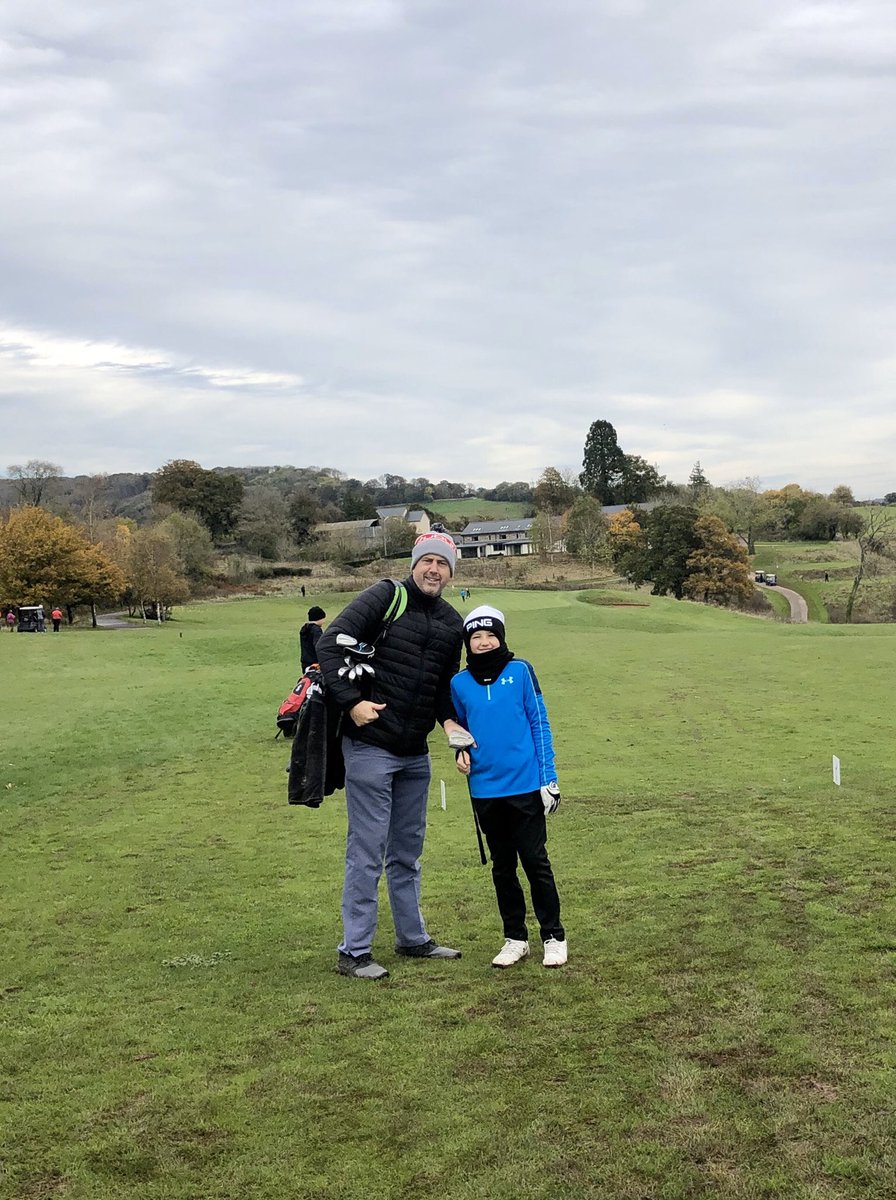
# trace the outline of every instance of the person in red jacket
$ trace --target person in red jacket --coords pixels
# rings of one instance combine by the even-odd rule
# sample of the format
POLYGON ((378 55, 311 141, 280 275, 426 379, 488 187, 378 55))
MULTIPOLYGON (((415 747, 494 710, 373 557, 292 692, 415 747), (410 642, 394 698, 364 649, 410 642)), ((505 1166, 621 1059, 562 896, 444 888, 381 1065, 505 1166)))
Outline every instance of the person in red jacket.
POLYGON ((53 624, 53 632, 59 632, 63 614, 57 605, 51 612, 51 617, 53 624))

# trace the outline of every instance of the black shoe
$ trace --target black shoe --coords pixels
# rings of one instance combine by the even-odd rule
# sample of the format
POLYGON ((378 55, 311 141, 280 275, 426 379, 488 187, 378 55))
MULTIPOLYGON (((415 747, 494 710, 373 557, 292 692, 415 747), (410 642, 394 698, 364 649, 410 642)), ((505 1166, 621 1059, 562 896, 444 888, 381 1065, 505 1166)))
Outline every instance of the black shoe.
POLYGON ((457 959, 461 958, 461 951, 440 945, 431 939, 424 944, 408 946, 395 945, 396 953, 402 956, 422 958, 457 959))
POLYGON ((337 969, 340 974, 352 977, 371 979, 380 979, 388 977, 389 971, 374 961, 372 955, 368 953, 356 956, 340 952, 338 958, 337 969))

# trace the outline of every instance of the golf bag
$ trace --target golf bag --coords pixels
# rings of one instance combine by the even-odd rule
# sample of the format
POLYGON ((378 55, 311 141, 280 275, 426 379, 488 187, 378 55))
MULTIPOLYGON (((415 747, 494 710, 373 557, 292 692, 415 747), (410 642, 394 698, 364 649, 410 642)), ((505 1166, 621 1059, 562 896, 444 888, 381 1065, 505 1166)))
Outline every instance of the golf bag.
MULTIPOLYGON (((327 692, 321 670, 311 666, 281 708, 281 712, 295 697, 293 735, 288 774, 288 803, 318 808, 324 798, 345 786, 345 769, 341 746, 343 713, 327 692), (299 693, 304 680, 309 682, 299 693)), ((374 673, 369 661, 391 626, 404 612, 407 604, 407 591, 401 583, 392 580, 395 592, 383 618, 383 626, 374 644, 359 643, 353 638, 338 634, 337 642, 345 651, 345 664, 338 673, 360 683, 367 682, 374 673)))
POLYGON ((276 721, 278 730, 275 736, 275 741, 281 734, 288 739, 294 737, 296 731, 301 709, 305 702, 309 691, 314 681, 312 673, 319 675, 319 671, 315 668, 311 668, 302 675, 294 688, 279 707, 276 721))
POLYGON ((322 686, 315 681, 308 691, 306 700, 299 712, 297 727, 291 750, 288 774, 288 804, 318 808, 326 797, 345 785, 345 769, 341 746, 342 714, 333 701, 328 698, 322 686))

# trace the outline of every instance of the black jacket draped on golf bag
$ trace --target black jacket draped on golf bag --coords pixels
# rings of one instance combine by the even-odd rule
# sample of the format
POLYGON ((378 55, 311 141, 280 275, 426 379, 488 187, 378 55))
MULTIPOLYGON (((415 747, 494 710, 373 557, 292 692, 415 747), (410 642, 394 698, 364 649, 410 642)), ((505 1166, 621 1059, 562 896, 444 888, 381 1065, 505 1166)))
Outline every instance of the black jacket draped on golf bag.
POLYGON ((333 700, 329 699, 319 684, 310 688, 299 712, 298 722, 291 749, 288 780, 288 803, 318 808, 325 797, 345 786, 345 770, 341 747, 341 712, 333 700))
MULTIPOLYGON (((341 746, 344 717, 341 703, 318 669, 310 667, 303 676, 311 683, 301 697, 290 760, 288 787, 288 803, 319 807, 324 797, 345 786, 345 769, 341 746)), ((333 674, 337 684, 350 682, 360 700, 365 680, 372 679, 373 671, 368 662, 395 621, 404 613, 408 598, 407 589, 395 580, 381 580, 388 601, 378 616, 375 645, 340 645, 341 665, 333 674)))

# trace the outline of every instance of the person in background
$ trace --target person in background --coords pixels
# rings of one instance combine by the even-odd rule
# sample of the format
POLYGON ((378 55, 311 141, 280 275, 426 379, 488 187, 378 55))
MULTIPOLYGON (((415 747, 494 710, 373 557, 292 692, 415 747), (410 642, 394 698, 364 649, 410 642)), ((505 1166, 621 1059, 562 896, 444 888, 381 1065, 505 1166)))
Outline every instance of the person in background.
POLYGON ((320 607, 315 605, 308 609, 308 621, 301 627, 299 637, 300 646, 301 668, 303 672, 312 665, 318 663, 317 646, 323 631, 323 624, 326 618, 326 612, 320 607))
POLYGON ((15 614, 12 609, 9 609, 5 618, 6 627, 10 632, 14 632, 15 628, 16 620, 15 614))
POLYGON ((63 619, 63 612, 56 606, 51 613, 51 617, 53 624, 53 632, 59 632, 62 619, 63 619))

